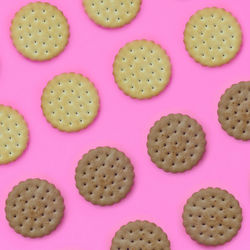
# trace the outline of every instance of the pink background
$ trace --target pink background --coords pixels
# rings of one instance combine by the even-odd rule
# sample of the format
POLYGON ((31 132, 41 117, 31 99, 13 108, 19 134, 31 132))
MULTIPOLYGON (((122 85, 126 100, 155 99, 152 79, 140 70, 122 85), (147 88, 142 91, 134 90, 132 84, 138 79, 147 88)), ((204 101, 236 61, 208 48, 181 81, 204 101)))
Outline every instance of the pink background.
POLYGON ((120 29, 108 30, 99 27, 90 21, 84 11, 80 0, 48 0, 63 11, 69 22, 71 35, 68 46, 63 53, 51 61, 39 63, 30 61, 19 55, 13 46, 9 34, 10 23, 16 11, 31 0, 12 0, 1 2, 0 13, 0 103, 15 107, 26 117, 30 131, 30 142, 25 154, 15 162, 8 165, 0 166, 0 220, 1 250, 105 250, 110 248, 112 237, 121 226, 132 220, 145 219, 157 223, 168 235, 171 242, 172 250, 196 250, 211 249, 198 244, 185 233, 181 217, 183 207, 188 197, 201 188, 211 186, 224 188, 236 196, 243 209, 243 220, 242 227, 237 236, 230 242, 215 249, 222 250, 248 250, 250 230, 250 165, 249 142, 238 141, 226 134, 221 128, 217 120, 217 104, 225 89, 240 81, 250 79, 249 61, 250 47, 249 13, 250 5, 249 0, 143 0, 140 13, 132 23, 120 29), (126 42, 142 38, 151 39, 162 45, 170 56, 173 68, 171 82, 164 92, 151 100, 137 101, 126 96, 117 88, 112 75, 112 64, 116 53, 126 42), (4 211, 5 201, 9 191, 20 181, 32 177, 41 177, 53 183, 60 189, 65 199, 66 209, 64 219, 58 228, 50 235, 40 239, 29 239, 17 234, 8 225, 4 211), (230 11, 239 19, 243 32, 243 46, 237 57, 226 66, 215 68, 206 68, 194 62, 185 51, 183 40, 183 30, 188 19, 196 10, 208 6, 223 7, 230 11), (149 129, 160 117, 173 112, 179 112, 189 114, 201 123, 206 133, 207 149, 203 159, 198 166, 183 174, 165 173, 154 165, 147 154, 146 140, 149 129), (130 157, 135 169, 135 184, 129 195, 118 204, 108 207, 95 206, 87 202, 79 194, 75 186, 74 173, 78 161, 89 149, 104 145, 114 146, 123 151, 130 157), (40 100, 43 89, 48 81, 58 74, 72 71, 82 73, 91 79, 99 91, 101 103, 100 113, 92 125, 81 132, 70 134, 60 132, 47 123, 40 108, 40 100))

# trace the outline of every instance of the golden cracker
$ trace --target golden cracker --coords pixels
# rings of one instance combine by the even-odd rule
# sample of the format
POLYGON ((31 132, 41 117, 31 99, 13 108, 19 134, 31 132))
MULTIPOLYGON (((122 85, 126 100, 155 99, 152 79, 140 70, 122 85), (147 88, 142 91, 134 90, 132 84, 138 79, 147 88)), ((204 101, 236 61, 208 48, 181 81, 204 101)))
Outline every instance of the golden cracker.
POLYGON ((12 21, 11 28, 10 27, 12 41, 17 50, 24 56, 32 60, 41 61, 48 60, 56 56, 63 51, 68 42, 69 34, 69 27, 66 19, 61 11, 54 6, 48 3, 36 2, 34 3, 30 3, 20 9, 16 14, 12 21))
POLYGON ((118 53, 115 58, 113 66, 113 74, 116 82, 119 88, 127 95, 133 98, 143 99, 150 98, 157 95, 162 91, 163 91, 168 84, 171 76, 171 66, 169 58, 164 49, 163 49, 157 44, 152 41, 142 40, 136 40, 126 44, 118 53))
POLYGON ((99 97, 96 89, 93 84, 89 80, 88 78, 84 77, 80 74, 72 73, 64 73, 54 77, 47 85, 43 90, 43 94, 41 99, 42 103, 41 105, 44 115, 49 123, 54 127, 62 131, 69 132, 78 131, 87 127, 91 123, 92 123, 98 112, 99 106, 99 97))
POLYGON ((99 25, 108 28, 114 28, 121 27, 131 22, 136 16, 140 9, 141 4, 141 0, 114 0, 116 1, 110 0, 83 0, 83 4, 86 12, 90 19, 99 25))
POLYGON ((17 159, 23 152, 27 146, 29 137, 28 132, 28 128, 26 123, 23 117, 15 110, 8 106, 0 105, 0 164, 5 164, 13 161, 17 159))
POLYGON ((197 62, 205 66, 213 67, 222 65, 227 63, 234 58, 240 49, 242 41, 242 34, 240 26, 238 22, 235 17, 233 17, 231 13, 223 9, 214 7, 212 8, 206 8, 198 11, 191 17, 186 25, 184 33, 184 41, 186 49, 191 57, 197 62))

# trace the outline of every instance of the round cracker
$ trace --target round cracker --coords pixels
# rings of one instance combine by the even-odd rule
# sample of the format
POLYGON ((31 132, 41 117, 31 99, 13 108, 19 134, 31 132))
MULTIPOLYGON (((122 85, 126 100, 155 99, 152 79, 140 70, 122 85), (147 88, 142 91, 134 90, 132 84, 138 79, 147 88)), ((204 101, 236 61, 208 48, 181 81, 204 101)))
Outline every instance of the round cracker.
POLYGON ((99 25, 108 28, 116 28, 121 27, 131 22, 136 16, 140 9, 141 4, 141 0, 114 0, 116 1, 110 0, 83 0, 83 4, 86 12, 90 19, 99 25))
POLYGON ((78 131, 85 128, 92 123, 98 112, 99 106, 99 97, 96 89, 93 84, 88 78, 84 77, 80 74, 72 73, 64 73, 54 77, 47 85, 43 90, 42 101, 41 105, 44 115, 49 123, 54 127, 62 131, 71 132, 78 131))
POLYGON ((222 65, 228 62, 234 58, 240 49, 242 41, 242 34, 240 26, 237 20, 233 17, 231 13, 223 9, 214 7, 212 8, 205 8, 196 12, 189 20, 186 26, 184 33, 184 41, 186 49, 191 57, 197 62, 205 66, 213 67, 222 65))
POLYGON ((115 58, 113 66, 113 74, 116 82, 119 88, 127 95, 133 98, 143 99, 152 97, 157 95, 166 88, 169 82, 171 74, 171 66, 169 58, 164 49, 163 49, 157 44, 152 41, 142 40, 136 40, 126 44, 118 53, 115 58))
POLYGON ((187 233, 191 236, 191 238, 201 244, 208 245, 220 245, 231 240, 237 233, 241 226, 242 218, 242 210, 238 202, 233 195, 229 194, 226 190, 222 190, 218 188, 206 188, 208 189, 203 189, 193 194, 191 198, 188 199, 183 212, 183 224, 185 228, 187 233))
POLYGON ((147 221, 142 221, 136 220, 138 221, 131 222, 121 227, 116 233, 112 241, 111 250, 115 250, 119 249, 121 250, 134 249, 153 250, 151 249, 158 250, 170 250, 170 243, 166 234, 162 229, 155 224, 147 221))
POLYGON ((30 3, 20 9, 16 14, 12 21, 11 28, 10 27, 12 41, 17 50, 24 56, 29 59, 37 61, 41 61, 48 60, 56 56, 63 51, 66 46, 68 42, 69 34, 69 27, 66 19, 62 12, 54 6, 48 3, 36 2, 34 3, 30 3))
POLYGON ((218 105, 218 118, 221 125, 224 130, 230 135, 237 139, 244 140, 250 140, 250 82, 242 82, 232 85, 229 89, 228 88, 221 97, 220 101, 218 105))
POLYGON ((90 150, 87 154, 83 155, 82 159, 79 161, 75 176, 76 185, 80 193, 86 200, 91 202, 91 203, 103 206, 107 205, 111 205, 118 202, 125 197, 130 190, 133 184, 134 176, 134 172, 133 167, 128 157, 123 153, 114 148, 106 147, 98 147, 98 148, 90 150))
POLYGON ((54 185, 49 183, 45 180, 37 179, 28 179, 28 180, 21 182, 16 186, 12 190, 9 194, 6 203, 5 211, 7 220, 9 221, 9 225, 18 233, 24 236, 33 238, 40 237, 44 236, 52 232, 60 223, 64 213, 64 203, 63 198, 58 189, 54 185))
POLYGON ((205 151, 206 142, 205 138, 205 134, 200 124, 195 120, 186 115, 178 114, 169 114, 168 116, 164 116, 158 121, 156 121, 154 125, 150 130, 147 141, 148 154, 150 155, 152 161, 160 168, 167 172, 183 172, 190 169, 197 164, 202 157, 205 151))
POLYGON ((0 164, 6 164, 11 162, 17 159, 23 153, 26 148, 28 143, 29 135, 27 124, 24 119, 22 115, 12 108, 8 106, 0 105, 0 164))

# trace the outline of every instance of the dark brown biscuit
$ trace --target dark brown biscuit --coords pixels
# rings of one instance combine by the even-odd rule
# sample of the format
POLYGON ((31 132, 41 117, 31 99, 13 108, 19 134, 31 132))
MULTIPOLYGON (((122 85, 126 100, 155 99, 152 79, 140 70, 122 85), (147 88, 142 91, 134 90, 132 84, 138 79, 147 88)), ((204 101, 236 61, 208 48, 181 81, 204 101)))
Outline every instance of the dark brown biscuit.
POLYGON ((166 234, 162 229, 153 223, 146 221, 140 221, 138 220, 134 222, 130 222, 122 227, 116 233, 112 241, 111 250, 118 250, 116 249, 123 250, 137 250, 141 249, 146 250, 170 250, 170 243, 166 234))
POLYGON ((217 110, 219 121, 223 129, 230 135, 237 139, 244 140, 250 140, 250 82, 240 82, 240 83, 232 85, 229 89, 228 88, 222 96, 218 105, 218 112, 217 110))
POLYGON ((64 212, 64 202, 62 197, 58 189, 54 185, 49 183, 45 180, 35 179, 28 179, 28 180, 21 182, 10 192, 6 201, 6 208, 5 206, 6 217, 10 225, 16 232, 21 234, 26 237, 36 238, 44 236, 48 234, 56 228, 60 222, 63 216, 64 212))
POLYGON ((91 203, 104 206, 105 205, 111 205, 118 202, 127 195, 130 190, 133 183, 134 177, 134 172, 133 167, 130 161, 125 154, 121 152, 114 148, 106 147, 99 147, 89 151, 87 154, 83 155, 82 159, 80 160, 76 169, 76 176, 75 174, 76 185, 80 193, 86 200, 91 202, 91 203))
POLYGON ((155 122, 154 126, 150 130, 148 137, 147 143, 148 153, 150 156, 152 161, 160 168, 168 172, 182 172, 190 169, 198 163, 204 153, 206 144, 205 135, 201 126, 193 119, 186 115, 178 114, 169 114, 168 116, 162 117, 159 121, 155 122))
POLYGON ((242 218, 242 211, 238 201, 234 197, 226 191, 218 188, 208 188, 206 189, 202 189, 198 192, 194 193, 191 198, 189 198, 184 208, 183 215, 183 224, 185 228, 187 233, 191 236, 191 238, 199 243, 206 245, 220 245, 231 240, 237 233, 241 226, 242 218))

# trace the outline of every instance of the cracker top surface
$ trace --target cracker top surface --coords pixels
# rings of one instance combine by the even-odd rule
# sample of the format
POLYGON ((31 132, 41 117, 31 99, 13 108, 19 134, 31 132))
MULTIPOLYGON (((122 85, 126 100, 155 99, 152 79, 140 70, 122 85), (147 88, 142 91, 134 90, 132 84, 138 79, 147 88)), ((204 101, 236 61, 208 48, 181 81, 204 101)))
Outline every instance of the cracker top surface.
POLYGON ((99 97, 96 89, 93 84, 89 79, 85 77, 80 74, 72 73, 64 73, 54 77, 47 85, 44 89, 42 97, 42 109, 47 121, 51 123, 53 127, 60 129, 58 130, 69 132, 78 131, 87 127, 93 121, 96 116, 98 112, 99 106, 99 97))
POLYGON ((94 204, 105 206, 106 205, 111 205, 118 202, 125 197, 130 190, 133 184, 134 176, 134 170, 132 165, 128 157, 122 152, 114 148, 106 147, 98 147, 98 148, 90 150, 87 154, 83 155, 82 159, 80 160, 76 169, 76 173, 75 177, 76 181, 76 185, 80 193, 86 200, 91 202, 94 204))
POLYGON ((64 210, 64 203, 63 198, 57 188, 53 184, 49 183, 45 180, 37 179, 30 179, 21 182, 15 186, 9 194, 6 203, 5 211, 7 220, 8 220, 10 225, 16 232, 21 234, 26 237, 30 237, 33 238, 37 237, 41 237, 48 234, 55 229, 60 222, 63 216, 64 210))
POLYGON ((212 8, 206 8, 198 11, 191 17, 186 25, 184 33, 184 41, 186 48, 189 53, 195 60, 203 65, 213 67, 222 65, 229 62, 238 52, 240 48, 242 41, 242 34, 240 26, 237 20, 233 17, 231 13, 223 9, 214 7, 212 8))
POLYGON ((155 224, 147 221, 142 221, 136 220, 138 221, 131 222, 121 227, 116 233, 112 241, 111 250, 115 250, 119 249, 121 250, 134 249, 138 249, 153 250, 151 249, 160 250, 170 250, 170 243, 166 234, 162 229, 155 224))
POLYGON ((226 242, 231 240, 237 233, 241 226, 242 216, 242 210, 238 202, 235 197, 226 191, 219 188, 208 188, 206 189, 202 189, 191 196, 187 201, 182 215, 183 219, 183 224, 187 232, 193 240, 205 245, 220 245, 226 242))
POLYGON ((221 97, 220 101, 218 105, 218 112, 217 110, 219 121, 223 129, 230 135, 237 139, 244 140, 250 140, 250 82, 242 82, 232 85, 229 89, 228 88, 221 97))
POLYGON ((83 0, 83 4, 86 12, 89 17, 97 24, 107 28, 115 28, 123 26, 131 22, 136 16, 140 9, 141 4, 141 0, 83 0))
POLYGON ((119 88, 127 95, 131 97, 141 99, 150 98, 159 94, 166 87, 169 82, 171 75, 171 66, 169 58, 165 51, 161 46, 157 44, 152 41, 144 40, 136 40, 126 44, 124 47, 122 47, 116 56, 113 66, 113 74, 116 82, 119 88))
POLYGON ((28 143, 29 135, 28 128, 26 123, 22 115, 20 115, 17 111, 12 108, 8 106, 0 105, 0 164, 5 164, 13 161, 17 159, 23 152, 26 148, 28 143))
POLYGON ((196 165, 202 157, 205 151, 206 141, 204 132, 201 126, 197 121, 186 115, 180 114, 170 114, 163 117, 159 120, 155 122, 154 126, 150 130, 147 140, 148 153, 150 156, 152 161, 160 168, 167 172, 183 172, 190 169, 196 165))
POLYGON ((42 61, 50 59, 56 56, 63 51, 68 42, 69 34, 69 27, 66 19, 61 11, 54 6, 47 3, 37 2, 33 2, 35 3, 30 3, 20 9, 16 14, 12 21, 11 28, 10 27, 12 41, 19 52, 24 56, 32 60, 42 61))

